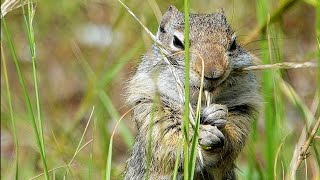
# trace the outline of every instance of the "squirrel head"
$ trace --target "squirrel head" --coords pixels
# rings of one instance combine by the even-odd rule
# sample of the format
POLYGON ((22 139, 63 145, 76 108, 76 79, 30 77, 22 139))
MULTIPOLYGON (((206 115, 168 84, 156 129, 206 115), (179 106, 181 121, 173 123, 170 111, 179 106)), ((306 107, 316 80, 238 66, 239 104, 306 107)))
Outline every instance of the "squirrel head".
MULTIPOLYGON (((208 89, 219 84, 229 76, 232 67, 230 67, 232 63, 232 59, 236 59, 241 53, 245 52, 236 42, 236 37, 233 31, 227 22, 223 9, 218 12, 210 14, 190 14, 189 19, 189 41, 190 59, 191 71, 198 76, 200 80, 202 69, 202 59, 204 64, 204 70, 205 84, 209 84, 208 89)), ((177 61, 176 63, 180 64, 184 64, 184 53, 179 53, 179 51, 184 51, 184 13, 181 12, 175 7, 171 5, 163 16, 157 32, 157 39, 166 47, 171 50, 171 59, 177 61)))

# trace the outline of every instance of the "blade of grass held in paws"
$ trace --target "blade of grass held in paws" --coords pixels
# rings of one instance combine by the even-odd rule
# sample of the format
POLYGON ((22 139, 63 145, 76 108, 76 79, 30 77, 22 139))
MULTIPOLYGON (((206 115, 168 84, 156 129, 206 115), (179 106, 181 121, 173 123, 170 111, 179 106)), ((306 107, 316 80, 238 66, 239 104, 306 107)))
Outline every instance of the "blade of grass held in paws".
MULTIPOLYGON (((200 55, 199 58, 200 58, 202 63, 201 74, 201 81, 197 105, 196 118, 196 127, 195 127, 193 136, 192 141, 191 153, 190 155, 191 163, 189 167, 189 179, 193 179, 195 167, 197 154, 198 140, 198 136, 200 125, 200 120, 201 106, 203 89, 204 77, 204 61, 202 57, 200 55)), ((201 151, 199 151, 199 156, 203 156, 201 154, 201 151)), ((210 95, 206 97, 210 99, 210 95)), ((207 102, 210 102, 210 100, 207 100, 207 102)), ((203 158, 201 157, 200 157, 201 159, 203 158)))

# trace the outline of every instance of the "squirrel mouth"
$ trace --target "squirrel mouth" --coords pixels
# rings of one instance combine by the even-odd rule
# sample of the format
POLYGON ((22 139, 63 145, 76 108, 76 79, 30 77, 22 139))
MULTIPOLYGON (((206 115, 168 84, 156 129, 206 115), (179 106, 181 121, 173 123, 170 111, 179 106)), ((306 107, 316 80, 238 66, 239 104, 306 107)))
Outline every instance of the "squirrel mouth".
POLYGON ((220 79, 220 77, 215 78, 205 77, 204 75, 204 79, 205 79, 209 81, 216 81, 220 79))
POLYGON ((218 85, 218 83, 216 82, 212 82, 211 80, 208 82, 207 83, 205 79, 203 86, 203 89, 206 91, 210 92, 214 91, 214 90, 218 85))
POLYGON ((205 79, 212 81, 219 80, 220 79, 220 75, 219 77, 210 77, 204 76, 205 79))
MULTIPOLYGON (((224 79, 218 78, 210 78, 204 77, 203 82, 203 91, 211 92, 215 90, 214 89, 222 83, 224 79)), ((193 85, 195 88, 199 90, 201 86, 201 79, 200 81, 197 77, 196 79, 197 79, 195 84, 193 85)))
POLYGON ((227 79, 229 75, 231 70, 230 69, 226 69, 228 70, 226 71, 220 76, 216 78, 213 78, 204 76, 204 81, 203 85, 205 91, 206 90, 210 92, 214 91, 215 88, 220 85, 227 79))
POLYGON ((210 92, 215 91, 213 90, 223 82, 224 78, 218 77, 220 78, 208 78, 204 77, 203 89, 210 92))
MULTIPOLYGON (((230 70, 226 70, 221 76, 217 77, 210 77, 202 76, 204 77, 203 82, 203 90, 210 92, 212 92, 227 79, 230 73, 230 70)), ((195 71, 194 76, 191 76, 193 80, 194 83, 195 81, 194 86, 195 88, 200 89, 201 85, 201 75, 195 71)))
POLYGON ((223 83, 227 78, 229 74, 229 72, 227 72, 221 76, 216 78, 212 78, 204 77, 203 89, 210 92, 214 91, 216 88, 217 87, 223 83))

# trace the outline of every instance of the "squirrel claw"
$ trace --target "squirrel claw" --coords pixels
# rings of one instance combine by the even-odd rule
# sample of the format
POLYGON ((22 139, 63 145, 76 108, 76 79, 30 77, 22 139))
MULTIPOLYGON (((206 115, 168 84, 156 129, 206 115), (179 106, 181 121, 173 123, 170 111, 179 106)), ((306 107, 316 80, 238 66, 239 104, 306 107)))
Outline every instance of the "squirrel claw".
POLYGON ((201 125, 200 127, 199 140, 199 144, 202 148, 204 150, 208 150, 206 151, 213 150, 217 150, 223 147, 224 146, 225 138, 221 131, 215 126, 207 125, 201 125))
POLYGON ((201 124, 207 125, 208 124, 215 126, 219 129, 221 129, 225 127, 228 110, 226 106, 218 104, 213 104, 203 109, 203 110, 201 114, 201 124))

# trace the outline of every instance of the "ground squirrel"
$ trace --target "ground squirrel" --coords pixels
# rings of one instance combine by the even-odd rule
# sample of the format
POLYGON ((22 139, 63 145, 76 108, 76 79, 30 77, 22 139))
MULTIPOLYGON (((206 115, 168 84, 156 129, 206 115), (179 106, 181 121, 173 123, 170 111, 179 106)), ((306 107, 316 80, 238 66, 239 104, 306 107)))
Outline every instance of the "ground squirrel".
MULTIPOLYGON (((190 14, 190 101, 192 108, 196 107, 200 87, 202 58, 204 62, 204 90, 210 93, 213 102, 207 106, 202 106, 199 136, 199 144, 196 163, 195 175, 194 179, 236 179, 234 162, 244 145, 248 135, 252 121, 258 110, 259 103, 258 82, 255 74, 247 71, 238 71, 242 68, 253 65, 253 59, 251 55, 236 43, 236 36, 230 27, 222 10, 212 14, 190 14)), ((134 145, 131 156, 128 160, 124 180, 136 180, 145 179, 147 159, 148 139, 151 120, 153 120, 152 133, 151 157, 149 169, 149 179, 155 180, 159 179, 163 180, 172 179, 175 161, 177 156, 181 157, 178 175, 178 179, 183 179, 183 152, 177 154, 179 136, 182 132, 181 125, 183 121, 184 105, 179 96, 176 80, 163 57, 165 55, 173 67, 180 79, 184 82, 184 53, 176 53, 184 50, 184 14, 178 11, 174 6, 170 6, 162 18, 156 37, 159 42, 170 49, 169 54, 163 54, 160 50, 158 45, 154 44, 151 50, 144 55, 136 73, 129 83, 128 88, 128 104, 134 107, 132 115, 138 129, 138 133, 134 145), (154 100, 157 93, 158 101, 154 100)))

